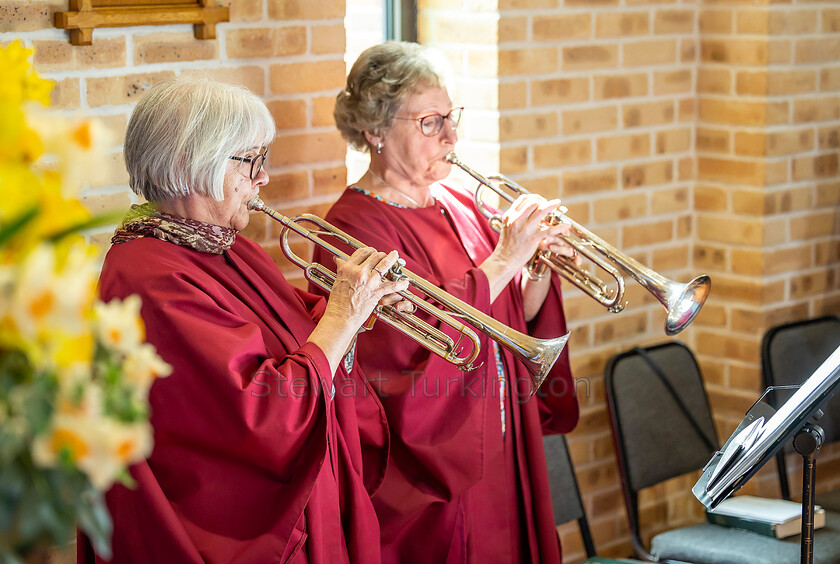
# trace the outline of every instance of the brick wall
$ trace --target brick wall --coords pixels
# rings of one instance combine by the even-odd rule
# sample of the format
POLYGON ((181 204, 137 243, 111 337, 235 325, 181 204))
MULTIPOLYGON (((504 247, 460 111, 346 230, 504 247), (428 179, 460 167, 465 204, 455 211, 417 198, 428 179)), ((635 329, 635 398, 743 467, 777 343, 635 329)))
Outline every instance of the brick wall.
MULTIPOLYGON (((709 271, 716 283, 716 299, 697 327, 697 347, 706 372, 708 387, 721 431, 732 428, 762 389, 757 358, 762 334, 769 327, 785 321, 840 312, 840 172, 838 168, 838 134, 840 122, 840 7, 837 2, 727 2, 704 3, 699 14, 700 36, 697 87, 697 180, 694 197, 696 225, 695 267, 709 271)), ((840 485, 840 450, 833 444, 819 455, 819 490, 840 485)), ((765 496, 779 492, 775 476, 767 468, 744 489, 765 496)), ((802 465, 792 456, 788 463, 795 472, 802 465)), ((794 491, 800 490, 801 471, 796 474, 794 491)))
MULTIPOLYGON (((563 199, 571 217, 628 254, 668 277, 684 283, 702 272, 713 277, 713 293, 695 324, 678 336, 695 351, 703 369, 721 439, 727 438, 760 391, 759 342, 764 330, 776 323, 840 310, 840 235, 837 137, 840 43, 837 2, 781 2, 601 0, 420 0, 420 40, 445 50, 461 73, 459 102, 468 106, 458 152, 486 172, 501 170, 533 191, 563 199)), ((572 360, 582 404, 582 421, 568 438, 599 554, 621 556, 631 552, 603 390, 603 369, 608 358, 623 349, 664 340, 664 309, 634 283, 628 283, 628 309, 616 316, 566 284, 566 311, 572 327, 572 360)), ((645 492, 640 501, 646 536, 702 518, 701 507, 689 491, 699 475, 693 474, 645 492)), ((820 490, 838 483, 838 448, 827 447, 820 456, 820 490)), ((779 495, 770 464, 744 490, 770 496, 779 495)), ((583 551, 574 525, 561 527, 567 562, 579 561, 583 551)))
MULTIPOLYGON (((485 174, 501 170, 532 190, 564 200, 573 219, 662 274, 682 282, 703 271, 713 277, 713 294, 695 324, 679 336, 699 354, 722 438, 727 437, 759 390, 758 344, 763 329, 778 322, 840 310, 840 190, 837 163, 840 75, 840 2, 580 0, 420 0, 420 40, 437 45, 449 55, 459 75, 455 102, 467 106, 458 152, 466 162, 485 174)), ((58 82, 53 101, 60 110, 100 116, 117 140, 103 163, 106 178, 84 189, 85 202, 94 210, 122 209, 132 201, 121 156, 121 141, 130 108, 141 92, 163 76, 200 72, 248 86, 266 100, 280 128, 269 163, 272 182, 263 192, 267 202, 285 213, 305 210, 323 214, 346 184, 345 148, 331 120, 333 98, 345 80, 344 0, 229 0, 232 22, 218 25, 218 40, 196 41, 189 25, 96 30, 93 47, 70 47, 64 31, 52 29, 53 12, 67 7, 61 0, 0 2, 0 44, 19 38, 36 48, 36 68, 58 82)), ((602 372, 608 357, 629 347, 663 340, 664 310, 635 283, 628 283, 628 309, 615 316, 567 285, 567 307, 572 330, 572 359, 582 404, 582 420, 570 437, 571 451, 600 553, 625 556, 630 550, 604 398, 602 372)), ((643 495, 643 518, 651 522, 650 533, 700 517, 699 506, 689 491, 697 476, 689 476, 643 495)), ((247 235, 263 243, 295 282, 301 284, 300 272, 285 262, 275 242, 279 227, 266 217, 255 216, 247 235)), ((828 447, 818 462, 820 490, 840 482, 840 450, 828 447)), ((583 551, 571 525, 561 528, 567 561, 578 561, 583 551)), ((778 494, 767 468, 747 486, 769 496, 778 494)), ((369 11, 362 30, 350 14, 350 34, 371 33, 369 11)), ((369 0, 347 0, 362 11, 376 9, 369 0)), ((93 236, 107 242, 108 228, 93 236)))

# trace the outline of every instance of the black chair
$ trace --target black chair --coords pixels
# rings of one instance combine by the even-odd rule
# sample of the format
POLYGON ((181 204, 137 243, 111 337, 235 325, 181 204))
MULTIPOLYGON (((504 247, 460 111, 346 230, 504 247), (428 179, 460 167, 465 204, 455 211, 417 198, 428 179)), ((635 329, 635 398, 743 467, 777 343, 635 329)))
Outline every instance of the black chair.
MULTIPOLYGON (((813 373, 840 344, 840 316, 825 316, 782 324, 771 328, 764 334, 761 346, 763 382, 765 386, 798 386, 813 373)), ((824 445, 840 440, 840 394, 834 393, 821 407, 823 414, 816 422, 825 432, 824 445)), ((790 443, 776 455, 776 460, 782 497, 791 500, 791 493, 785 461, 786 455, 794 451, 790 443)), ((840 489, 816 495, 816 503, 828 510, 840 512, 840 489)), ((770 402, 777 408, 790 394, 770 394, 770 402)))
POLYGON ((546 457, 555 522, 557 526, 576 520, 578 524, 587 559, 583 564, 617 564, 638 562, 640 561, 609 559, 597 556, 587 518, 564 435, 549 435, 544 437, 544 446, 546 457))
MULTIPOLYGON (((673 529, 654 536, 649 550, 642 540, 638 501, 639 492, 668 480, 703 468, 719 445, 699 367, 691 351, 683 343, 673 341, 662 344, 621 353, 608 362, 605 372, 605 385, 631 537, 637 558, 654 562, 690 562, 694 564, 790 564, 800 561, 800 536, 781 540, 737 529, 702 523, 673 529)), ((840 521, 827 517, 827 525, 815 533, 814 562, 840 562, 840 521)))

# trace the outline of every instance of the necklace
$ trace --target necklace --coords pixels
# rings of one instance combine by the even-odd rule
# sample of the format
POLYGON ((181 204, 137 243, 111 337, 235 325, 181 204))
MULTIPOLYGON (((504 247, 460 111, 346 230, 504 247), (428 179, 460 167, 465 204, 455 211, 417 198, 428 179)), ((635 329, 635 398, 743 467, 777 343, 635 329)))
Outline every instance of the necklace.
POLYGON ((367 170, 384 186, 398 193, 402 196, 408 200, 418 208, 425 208, 428 202, 429 193, 427 192, 426 196, 422 205, 413 198, 404 192, 392 186, 386 182, 379 176, 370 168, 367 170))

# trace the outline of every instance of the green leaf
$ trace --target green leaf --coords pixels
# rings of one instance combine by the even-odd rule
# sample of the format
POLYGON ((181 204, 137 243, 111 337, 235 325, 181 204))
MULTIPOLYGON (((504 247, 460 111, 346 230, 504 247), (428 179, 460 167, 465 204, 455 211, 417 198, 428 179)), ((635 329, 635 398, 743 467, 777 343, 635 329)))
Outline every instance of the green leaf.
POLYGON ((0 246, 20 231, 36 217, 40 213, 37 204, 22 213, 0 228, 0 246))
POLYGON ((69 235, 89 229, 118 223, 122 218, 123 212, 111 212, 97 215, 89 219, 61 230, 48 236, 47 240, 51 242, 55 242, 69 235))
POLYGON ((34 376, 34 370, 26 354, 19 350, 15 349, 0 349, 0 385, 4 390, 8 390, 15 386, 32 380, 34 376))
POLYGON ((104 494, 91 487, 82 494, 76 506, 78 523, 79 527, 86 533, 90 540, 96 553, 106 560, 110 560, 112 555, 111 548, 111 537, 113 530, 113 525, 105 503, 104 494))

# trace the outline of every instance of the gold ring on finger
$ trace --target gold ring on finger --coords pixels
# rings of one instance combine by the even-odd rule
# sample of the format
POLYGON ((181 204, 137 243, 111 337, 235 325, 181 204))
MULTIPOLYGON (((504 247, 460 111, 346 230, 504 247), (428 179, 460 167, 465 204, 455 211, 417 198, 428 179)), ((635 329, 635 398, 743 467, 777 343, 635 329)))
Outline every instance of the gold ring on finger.
POLYGON ((386 278, 385 274, 383 274, 383 272, 377 268, 372 268, 371 271, 375 271, 380 277, 383 281, 387 279, 386 278))

